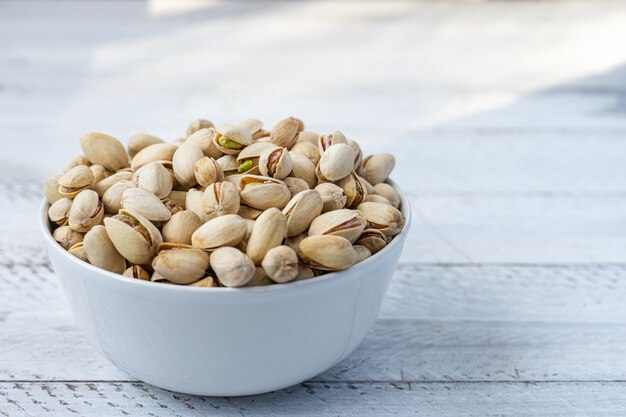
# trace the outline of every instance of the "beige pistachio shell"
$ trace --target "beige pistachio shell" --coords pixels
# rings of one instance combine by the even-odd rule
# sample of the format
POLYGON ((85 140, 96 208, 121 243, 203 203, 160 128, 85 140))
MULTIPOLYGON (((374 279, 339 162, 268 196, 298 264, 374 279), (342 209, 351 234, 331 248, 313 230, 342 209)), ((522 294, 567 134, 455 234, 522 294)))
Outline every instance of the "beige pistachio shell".
POLYGON ((96 225, 101 224, 104 214, 104 207, 96 192, 92 190, 84 190, 75 197, 68 215, 68 224, 73 230, 84 233, 88 231, 96 225))
POLYGON ((370 257, 372 254, 369 248, 365 246, 361 245, 353 245, 353 247, 357 254, 358 258, 357 262, 360 262, 370 257))
POLYGON ((165 142, 161 139, 152 135, 144 133, 139 133, 130 137, 128 141, 128 155, 132 158, 138 153, 142 150, 151 145, 165 142))
POLYGON ((192 238, 192 245, 203 250, 213 250, 223 246, 236 246, 242 241, 246 234, 247 228, 246 224, 242 218, 236 214, 227 214, 210 220, 204 224, 193 233, 192 238))
POLYGON ((240 287, 246 285, 252 278, 255 274, 255 266, 251 259, 239 250, 231 247, 221 247, 213 252, 210 257, 210 264, 220 283, 227 287, 240 287))
POLYGON ((249 282, 244 286, 246 287, 250 287, 270 285, 275 283, 267 275, 262 267, 256 266, 254 275, 249 282))
POLYGON ((323 203, 323 207, 322 212, 325 213, 331 211, 340 209, 345 207, 347 200, 347 198, 342 188, 332 183, 320 183, 314 188, 320 195, 323 203))
POLYGON ((358 256, 351 243, 346 239, 340 236, 332 235, 318 235, 306 237, 300 244, 299 249, 299 256, 303 263, 311 268, 328 271, 335 271, 345 269, 355 264, 358 260, 358 256))
POLYGON ((296 143, 299 132, 303 130, 304 126, 301 120, 293 117, 289 117, 278 122, 271 130, 269 138, 269 142, 281 147, 285 147, 289 149, 296 143))
POLYGON ((150 162, 139 169, 134 176, 138 186, 142 189, 146 190, 150 192, 160 199, 162 199, 168 196, 172 190, 173 184, 171 175, 169 170, 164 167, 160 162, 150 162))
POLYGON ((247 244, 246 252, 255 264, 260 265, 267 252, 272 248, 281 244, 285 236, 287 229, 287 221, 286 217, 281 211, 273 207, 264 211, 256 220, 247 244))
POLYGON ((185 210, 184 206, 180 206, 176 201, 169 199, 167 197, 161 200, 166 209, 170 212, 171 216, 181 211, 185 210))
POLYGON ((168 199, 174 202, 180 207, 184 210, 185 208, 186 210, 186 205, 187 191, 180 191, 174 190, 169 193, 166 197, 166 199, 168 199))
POLYGON ((240 199, 239 194, 235 186, 229 182, 219 182, 212 184, 204 191, 202 199, 203 209, 209 219, 227 214, 237 214, 240 206, 240 199))
POLYGON ((108 234, 115 247, 122 256, 132 263, 140 265, 149 264, 156 254, 156 249, 162 242, 162 237, 158 229, 149 221, 144 217, 137 213, 130 210, 122 209, 119 214, 109 218, 104 219, 105 226, 108 234))
POLYGON ((200 249, 182 245, 180 246, 168 247, 164 250, 160 250, 152 262, 153 269, 161 276, 171 282, 178 284, 189 284, 198 280, 204 276, 209 264, 209 255, 200 249))
POLYGON ((148 281, 150 280, 150 275, 146 269, 141 266, 137 265, 133 265, 125 270, 122 275, 128 277, 141 280, 148 281))
POLYGON ((89 262, 93 265, 111 272, 122 274, 126 268, 126 262, 123 256, 117 251, 110 238, 105 227, 101 225, 96 225, 85 235, 83 243, 85 251, 89 262))
POLYGON ((151 162, 160 161, 172 161, 174 154, 178 148, 176 145, 165 143, 158 143, 153 145, 148 146, 140 151, 132 158, 131 165, 132 170, 136 171, 143 166, 151 162))
POLYGON ((215 159, 207 157, 203 157, 195 163, 194 168, 194 173, 196 180, 200 186, 207 187, 217 182, 223 181, 223 173, 221 168, 217 163, 215 159))
POLYGON ((240 179, 239 185, 241 202, 251 207, 261 210, 265 210, 271 207, 282 208, 286 205, 291 197, 291 194, 285 183, 276 179, 268 177, 251 175, 243 175, 240 179))
POLYGON ((298 267, 298 274, 295 280, 300 281, 310 279, 315 277, 316 275, 313 269, 299 262, 298 267))
POLYGON ((358 171, 361 165, 362 161, 362 153, 361 149, 359 145, 355 140, 349 139, 348 140, 347 144, 351 147, 354 153, 354 157, 353 170, 358 171))
POLYGON ((298 252, 300 242, 308 236, 308 234, 307 233, 303 233, 295 236, 287 237, 285 240, 285 245, 290 247, 295 250, 294 251, 298 252))
POLYGON ((161 200, 151 192, 141 188, 130 188, 122 194, 121 202, 121 207, 127 210, 131 210, 141 215, 150 221, 167 221, 171 218, 171 213, 161 200))
POLYGON ((107 190, 117 183, 121 181, 129 181, 133 178, 133 173, 129 171, 120 171, 105 178, 98 182, 93 186, 93 190, 97 192, 101 198, 107 190))
POLYGON ((298 133, 297 139, 297 143, 305 142, 309 142, 315 146, 317 147, 320 134, 316 132, 304 131, 302 131, 298 133))
POLYGON ((282 245, 273 248, 268 251, 262 261, 262 267, 269 278, 278 283, 284 283, 294 280, 298 274, 298 257, 295 251, 291 248, 287 246, 282 245))
POLYGON ((334 235, 341 236, 353 243, 358 239, 367 224, 366 220, 361 213, 356 210, 344 209, 340 209, 325 213, 314 219, 311 224, 308 232, 309 236, 316 235, 334 235))
POLYGON ((252 118, 248 118, 238 123, 238 125, 242 127, 248 131, 252 135, 253 140, 259 138, 263 130, 263 122, 257 119, 252 118))
POLYGON ((288 176, 292 170, 292 161, 289 152, 286 148, 279 148, 275 149, 268 149, 262 152, 259 158, 259 170, 263 176, 267 176, 273 178, 282 179, 288 176))
POLYGON ((205 157, 216 159, 222 156, 222 152, 217 148, 213 141, 216 131, 212 128, 203 128, 195 132, 190 136, 186 139, 185 143, 193 145, 200 147, 205 157))
POLYGON ((44 186, 44 194, 49 204, 53 204, 60 199, 64 198, 59 192, 59 185, 58 181, 62 176, 54 176, 46 179, 44 186))
POLYGON ((194 212, 201 220, 203 224, 210 219, 203 207, 203 192, 193 188, 187 192, 186 197, 186 201, 185 205, 187 210, 194 212))
POLYGON ((239 165, 237 159, 235 155, 224 155, 215 161, 221 169, 225 178, 231 175, 238 173, 238 169, 239 165))
POLYGON ((68 249, 68 252, 79 259, 80 259, 85 262, 89 262, 84 246, 83 242, 79 242, 74 245, 68 249))
POLYGON ((363 160, 359 175, 363 177, 370 183, 374 185, 385 182, 395 165, 395 159, 393 155, 385 153, 383 153, 372 155, 367 157, 363 160))
POLYGON ((69 198, 61 198, 55 202, 49 207, 48 212, 48 217, 51 222, 61 226, 67 225, 69 217, 70 210, 73 204, 73 200, 69 198))
POLYGON ((377 253, 387 245, 387 238, 383 232, 377 229, 373 229, 365 229, 359 238, 355 243, 355 247, 358 246, 363 246, 367 248, 373 254, 377 253))
POLYGON ((366 180, 362 177, 358 175, 357 176, 357 177, 361 183, 362 183, 366 190, 368 195, 374 193, 374 189, 372 185, 366 180))
POLYGON ((80 165, 85 165, 90 166, 91 162, 88 160, 86 156, 82 155, 78 155, 70 159, 66 165, 63 170, 64 174, 68 172, 73 168, 80 165))
POLYGON ((401 200, 399 194, 394 187, 386 183, 381 182, 373 186, 373 194, 384 197, 388 200, 390 204, 396 208, 400 208, 401 200))
POLYGON ((203 129, 214 128, 214 124, 210 121, 205 119, 196 119, 189 123, 186 130, 186 136, 187 138, 192 135, 196 132, 203 129))
POLYGON ((260 174, 259 162, 261 154, 265 151, 271 149, 279 149, 276 146, 268 142, 256 142, 251 145, 244 148, 236 157, 238 165, 237 172, 243 174, 251 174, 256 175, 260 174))
POLYGON ((391 205, 371 202, 366 202, 360 204, 357 208, 363 215, 367 221, 369 228, 374 228, 380 230, 388 237, 392 237, 400 233, 405 223, 405 217, 400 211, 391 205))
POLYGON ((334 144, 327 148, 323 154, 322 154, 318 164, 316 173, 319 179, 323 181, 328 181, 332 182, 337 181, 349 175, 353 168, 354 154, 351 147, 346 144, 340 143, 338 144, 334 144))
POLYGON ((114 214, 118 213, 122 206, 121 202, 124 192, 137 186, 134 182, 124 180, 117 182, 107 189, 102 196, 102 202, 105 209, 106 213, 114 214))
POLYGON ((89 167, 92 172, 94 178, 93 183, 94 185, 104 179, 109 175, 108 171, 101 165, 95 164, 97 165, 92 165, 89 167))
POLYGON ((238 213, 242 218, 247 219, 255 220, 263 211, 250 207, 244 205, 240 205, 240 207, 238 213))
MULTIPOLYGON (((251 235, 255 222, 255 220, 244 218, 243 220, 245 221, 247 228, 246 234, 243 241, 246 243, 246 249, 247 247, 247 243, 251 235)), ((244 249, 243 252, 246 252, 244 249)))
POLYGON ((194 232, 202 225, 202 221, 198 215, 189 210, 185 210, 173 214, 169 221, 164 224, 162 230, 162 234, 164 242, 170 242, 182 244, 191 245, 191 238, 194 232))
POLYGON ((84 154, 91 163, 101 165, 111 172, 115 172, 121 169, 129 166, 129 156, 123 144, 118 140, 108 135, 100 133, 87 133, 80 138, 80 143, 84 154))
POLYGON ((193 187, 197 184, 194 169, 196 162, 204 157, 202 150, 196 145, 186 143, 178 148, 173 157, 173 168, 176 179, 179 184, 186 189, 193 187))
POLYGON ((317 191, 313 190, 305 190, 295 195, 284 208, 283 211, 287 219, 287 229, 286 236, 296 236, 306 231, 309 227, 312 221, 322 213, 323 203, 321 197, 317 191))
POLYGON ((318 148, 315 144, 308 141, 299 141, 291 148, 290 152, 299 153, 306 157, 316 166, 320 158, 320 154, 318 148))
POLYGON ((206 288, 214 287, 218 287, 219 285, 217 281, 214 277, 210 276, 207 276, 199 280, 188 285, 192 287, 208 287, 206 288))
POLYGON ((309 190, 310 188, 308 184, 303 180, 299 178, 293 177, 287 177, 282 180, 287 186, 292 197, 292 198, 297 194, 302 191, 309 190))
POLYGON ((360 203, 364 201, 368 194, 366 187, 359 176, 353 171, 349 175, 336 182, 336 185, 343 189, 343 191, 346 196, 346 201, 345 208, 356 208, 360 203))
POLYGON ((73 246, 78 243, 83 241, 84 235, 83 233, 80 233, 73 230, 68 226, 62 226, 54 230, 53 237, 65 250, 69 250, 73 246))
POLYGON ((228 154, 235 155, 239 154, 244 147, 252 144, 252 138, 248 130, 240 126, 234 125, 227 125, 219 128, 216 134, 213 138, 213 142, 217 148, 223 153, 228 154))
POLYGON ((382 196, 373 194, 368 194, 364 201, 365 202, 373 202, 378 203, 391 205, 390 201, 386 198, 382 196))
POLYGON ((336 131, 332 134, 320 135, 317 142, 319 153, 321 155, 331 146, 335 144, 347 144, 348 142, 347 138, 341 131, 336 131))
POLYGON ((59 185, 58 192, 61 196, 74 198, 79 192, 89 188, 93 185, 94 176, 92 172, 87 165, 80 165, 73 168, 62 176, 57 180, 59 185))
POLYGON ((299 178, 304 180, 308 184, 309 188, 313 188, 318 184, 318 179, 316 173, 316 167, 308 158, 303 155, 299 153, 294 152, 290 154, 292 161, 292 171, 291 176, 299 178))

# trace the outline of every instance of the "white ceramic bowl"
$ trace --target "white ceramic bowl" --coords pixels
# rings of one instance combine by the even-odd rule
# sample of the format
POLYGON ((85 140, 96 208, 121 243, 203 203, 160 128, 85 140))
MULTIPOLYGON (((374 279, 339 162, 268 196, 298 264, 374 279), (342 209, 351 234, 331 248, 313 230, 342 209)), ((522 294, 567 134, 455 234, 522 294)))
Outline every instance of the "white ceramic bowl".
POLYGON ((407 220, 404 230, 382 251, 345 271, 328 274, 308 280, 271 286, 244 288, 201 288, 160 284, 127 278, 95 267, 69 254, 52 239, 47 217, 47 201, 42 204, 40 214, 41 229, 53 267, 69 302, 75 319, 81 330, 100 353, 125 372, 138 379, 162 388, 183 393, 214 396, 237 396, 263 393, 284 388, 304 381, 336 365, 356 349, 375 320, 399 258, 411 221, 409 203, 402 194, 402 208, 407 220))

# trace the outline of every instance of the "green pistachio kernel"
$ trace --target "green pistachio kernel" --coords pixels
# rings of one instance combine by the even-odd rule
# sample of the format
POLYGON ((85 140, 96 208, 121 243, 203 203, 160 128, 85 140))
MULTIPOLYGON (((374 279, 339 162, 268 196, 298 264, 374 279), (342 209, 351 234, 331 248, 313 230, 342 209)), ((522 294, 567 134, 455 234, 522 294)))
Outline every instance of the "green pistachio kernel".
POLYGON ((238 170, 239 173, 243 173, 246 172, 252 168, 252 164, 253 165, 251 160, 245 160, 239 165, 238 170))
POLYGON ((222 136, 218 139, 218 143, 225 148, 237 150, 241 149, 244 147, 243 145, 231 140, 226 138, 222 136))

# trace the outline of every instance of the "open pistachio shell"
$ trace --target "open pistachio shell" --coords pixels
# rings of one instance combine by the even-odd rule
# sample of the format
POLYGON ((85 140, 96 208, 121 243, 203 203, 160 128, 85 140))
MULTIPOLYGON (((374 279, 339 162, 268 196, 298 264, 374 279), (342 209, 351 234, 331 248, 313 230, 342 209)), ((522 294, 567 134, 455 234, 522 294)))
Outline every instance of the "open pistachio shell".
POLYGON ((77 166, 82 165, 90 166, 91 162, 88 160, 86 156, 82 155, 78 155, 74 157, 73 157, 66 165, 63 170, 64 174, 68 172, 73 168, 77 166))
POLYGON ((193 187, 197 184, 194 169, 196 162, 203 158, 204 155, 200 147, 195 145, 186 143, 178 148, 173 157, 173 167, 175 176, 179 184, 186 189, 193 187))
POLYGON ((300 244, 299 249, 299 256, 303 263, 311 268, 328 271, 335 271, 345 269, 355 264, 358 260, 358 256, 351 243, 346 239, 340 236, 332 235, 318 235, 306 237, 300 244))
POLYGON ((381 182, 373 186, 373 194, 384 197, 396 208, 400 208, 401 201, 400 197, 398 193, 393 186, 386 183, 381 182))
POLYGON ((218 287, 219 285, 217 281, 214 277, 210 276, 207 276, 197 281, 190 284, 188 284, 188 286, 197 287, 218 287))
POLYGON ((92 171, 85 165, 80 165, 73 168, 62 176, 57 180, 59 185, 58 192, 61 196, 73 198, 80 192, 91 187, 94 179, 92 171))
POLYGON ((316 235, 335 235, 344 237, 352 243, 356 241, 366 227, 367 223, 362 214, 356 210, 344 209, 340 209, 325 213, 313 219, 308 232, 309 236, 316 235))
POLYGON ((238 163, 235 155, 224 155, 215 161, 221 169, 225 178, 231 175, 238 173, 239 164, 238 163))
POLYGON ((70 211, 73 203, 73 200, 69 198, 61 198, 55 202, 49 207, 48 212, 48 216, 50 221, 60 226, 67 225, 70 211))
POLYGON ((238 125, 242 127, 248 131, 252 137, 253 140, 255 140, 266 135, 266 133, 263 129, 263 122, 257 119, 252 118, 248 118, 238 123, 238 125))
POLYGON ((102 197, 106 191, 112 187, 115 184, 121 181, 129 181, 133 178, 133 173, 129 171, 120 171, 109 176, 94 184, 93 190, 97 192, 100 197, 102 197))
POLYGON ((192 246, 208 251, 216 249, 222 246, 236 246, 242 241, 246 234, 247 228, 246 224, 242 218, 236 214, 227 214, 210 220, 204 224, 193 233, 192 238, 192 246))
POLYGON ((132 158, 131 165, 132 170, 136 171, 143 166, 151 162, 160 161, 172 161, 174 154, 178 148, 177 145, 165 143, 158 143, 146 147, 140 151, 132 158))
POLYGON ((381 154, 370 155, 363 160, 359 175, 365 178, 370 184, 375 185, 384 182, 388 177, 395 165, 395 159, 393 155, 385 153, 379 153, 381 154))
POLYGON ((286 238, 284 243, 285 245, 290 247, 296 251, 297 252, 299 248, 299 245, 302 240, 308 236, 308 234, 307 233, 303 233, 298 235, 289 237, 286 238))
POLYGON ((247 219, 255 220, 263 211, 244 205, 240 205, 238 213, 242 218, 247 219))
POLYGON ((260 265, 267 252, 272 248, 281 244, 285 236, 287 229, 287 221, 286 217, 281 211, 276 208, 269 208, 262 213, 256 220, 247 244, 246 252, 255 264, 260 265))
POLYGON ((140 265, 149 264, 155 256, 158 245, 162 243, 162 237, 159 231, 149 220, 137 213, 130 210, 122 209, 118 214, 112 217, 104 219, 105 227, 110 238, 118 252, 131 263, 140 265))
POLYGON ((138 133, 129 138, 127 147, 129 155, 132 158, 139 152, 148 146, 160 143, 165 143, 162 139, 152 135, 144 133, 138 133))
POLYGON ((136 183, 129 181, 124 180, 117 182, 107 189, 102 196, 102 202, 105 209, 106 213, 114 214, 118 213, 122 206, 121 202, 124 192, 128 190, 136 187, 136 183))
POLYGON ((69 253, 85 262, 89 262, 86 252, 84 248, 84 243, 82 242, 78 242, 68 249, 69 253))
POLYGON ((292 170, 292 161, 289 152, 286 148, 277 148, 275 149, 269 149, 262 152, 259 158, 259 169, 262 175, 278 179, 282 179, 288 176, 292 170))
POLYGON ((147 281, 151 280, 150 279, 150 275, 146 269, 141 266, 137 265, 133 265, 128 268, 124 271, 122 275, 125 276, 132 278, 147 281))
POLYGON ((362 163, 362 153, 361 149, 359 145, 355 140, 349 139, 348 140, 347 144, 352 148, 354 155, 354 157, 353 170, 358 171, 362 163))
POLYGON ((94 185, 109 176, 109 172, 101 165, 97 164, 93 165, 88 166, 92 172, 94 178, 93 183, 94 185))
POLYGON ((302 191, 309 190, 310 188, 308 184, 303 180, 299 178, 293 177, 287 177, 282 180, 287 186, 292 197, 292 198, 297 194, 302 191))
POLYGON ((123 256, 117 251, 110 238, 105 227, 101 225, 97 225, 92 228, 85 236, 83 243, 88 260, 93 265, 111 272, 122 274, 126 268, 126 262, 123 256))
POLYGON ((196 132, 203 129, 214 128, 214 124, 210 121, 205 119, 196 119, 189 123, 186 130, 186 136, 187 138, 192 135, 196 132))
POLYGON ((142 189, 146 190, 152 193, 160 199, 167 197, 172 190, 173 184, 172 178, 169 170, 168 170, 159 162, 150 162, 139 169, 134 176, 138 186, 142 189))
POLYGON ((316 174, 320 180, 332 182, 337 181, 349 175, 353 168, 354 154, 351 147, 346 144, 341 143, 337 144, 334 144, 327 148, 321 156, 317 168, 316 174))
POLYGON ((186 205, 187 191, 174 190, 169 193, 165 198, 174 202, 180 207, 184 210, 186 209, 186 205))
POLYGON ((287 229, 286 236, 296 236, 306 231, 309 227, 312 221, 322 213, 323 203, 321 197, 317 191, 313 190, 305 190, 295 195, 284 208, 283 211, 287 219, 287 229))
POLYGON ((347 144, 348 141, 345 135, 339 131, 335 131, 333 134, 321 135, 318 138, 317 144, 318 146, 319 154, 323 155, 326 150, 331 146, 337 144, 347 144))
POLYGON ((170 242, 191 245, 191 238, 193 234, 202 224, 200 217, 190 210, 185 210, 173 214, 169 221, 164 224, 162 230, 162 234, 164 242, 170 242))
POLYGON ((224 286, 231 287, 240 287, 245 285, 251 280, 255 273, 255 266, 251 259, 236 248, 228 247, 223 247, 216 250, 211 254, 210 261, 211 267, 219 280, 224 286))
POLYGON ((356 262, 360 262, 370 257, 372 254, 369 248, 365 246, 361 245, 353 245, 354 250, 356 251, 358 256, 358 261, 356 262))
POLYGON ((161 276, 171 282, 178 284, 189 284, 194 282, 205 276, 206 271, 209 266, 209 255, 200 249, 185 245, 162 244, 159 248, 158 253, 152 262, 153 269, 161 276))
POLYGON ((242 174, 252 174, 256 175, 260 174, 259 161, 261 154, 268 149, 279 149, 276 146, 268 142, 256 142, 251 145, 246 147, 237 155, 236 159, 238 164, 237 171, 242 174))
POLYGON ((202 128, 195 132, 186 139, 185 143, 198 146, 202 151, 205 156, 211 158, 216 159, 223 155, 223 154, 216 146, 213 141, 214 136, 216 135, 216 131, 212 128, 202 128))
POLYGON ((252 144, 252 138, 248 130, 240 126, 234 125, 228 125, 219 128, 216 134, 213 138, 213 142, 220 151, 226 154, 236 155, 240 153, 243 148, 252 144))
POLYGON ((365 202, 373 202, 378 203, 391 205, 390 201, 386 198, 382 196, 373 194, 368 194, 364 201, 365 202))
POLYGON ((122 194, 121 202, 121 207, 127 210, 131 210, 141 215, 150 221, 166 221, 170 219, 171 213, 161 200, 151 192, 141 188, 130 188, 122 194))
POLYGON ((340 209, 345 207, 347 200, 347 198, 342 188, 332 183, 320 183, 314 188, 321 196, 323 203, 323 208, 322 212, 324 213, 335 210, 340 209))
POLYGON ((119 141, 111 136, 100 133, 87 133, 80 138, 80 143, 84 153, 88 160, 93 164, 98 164, 103 166, 109 171, 114 172, 129 166, 129 156, 123 144, 119 141))
POLYGON ((241 190, 240 194, 241 202, 251 207, 261 210, 265 210, 272 207, 283 208, 291 198, 291 194, 285 183, 276 179, 268 177, 251 175, 244 175, 240 178, 239 187, 241 190))
POLYGON ((362 202, 363 202, 368 194, 365 184, 353 170, 349 175, 336 182, 336 185, 343 189, 343 191, 346 197, 346 202, 345 207, 350 208, 355 208, 362 202))
POLYGON ((400 233, 405 223, 405 217, 400 211, 391 205, 371 202, 366 202, 360 204, 357 208, 363 215, 367 221, 369 228, 374 228, 380 230, 388 237, 392 237, 400 233))
POLYGON ((320 158, 320 154, 317 146, 311 142, 305 141, 299 141, 291 148, 290 152, 299 153, 306 157, 316 166, 320 158))
POLYGON ((268 277, 278 283, 284 283, 294 280, 298 274, 298 257, 295 251, 291 248, 287 246, 282 245, 270 249, 266 254, 262 262, 262 266, 268 277))
POLYGON ((363 246, 367 248, 373 255, 382 249, 387 245, 387 238, 383 232, 377 229, 373 229, 365 229, 361 235, 355 243, 355 247, 358 246, 363 246))
POLYGON ((235 186, 229 182, 219 182, 212 184, 204 191, 202 199, 203 209, 209 218, 220 216, 227 214, 237 214, 240 207, 240 199, 239 194, 235 186))
POLYGON ((68 225, 74 230, 78 232, 86 232, 96 225, 101 224, 104 214, 104 207, 96 192, 92 190, 84 190, 77 195, 74 200, 68 215, 68 225))
POLYGON ((203 224, 210 219, 210 218, 204 210, 203 205, 203 192, 193 188, 186 193, 186 200, 185 205, 186 209, 194 212, 201 220, 203 224))
POLYGON ((44 194, 49 204, 53 204, 60 199, 65 198, 59 192, 59 185, 58 181, 62 176, 54 176, 46 179, 44 186, 44 194))
POLYGON ((313 188, 318 184, 318 179, 316 173, 316 167, 308 158, 301 154, 296 152, 290 153, 292 161, 292 171, 291 176, 299 178, 304 180, 308 184, 309 188, 313 188))
POLYGON ((298 133, 297 139, 297 143, 305 142, 309 142, 315 146, 317 147, 320 134, 316 132, 306 131, 302 131, 298 133))
POLYGON ((223 173, 221 168, 217 163, 215 159, 211 158, 205 156, 196 162, 194 166, 194 173, 196 180, 200 186, 207 187, 217 182, 223 181, 223 173))
POLYGON ((269 138, 269 142, 281 147, 285 147, 289 149, 296 143, 299 132, 303 130, 304 126, 301 120, 293 117, 289 117, 278 122, 271 130, 269 138))
POLYGON ((73 246, 78 243, 83 241, 85 234, 77 232, 73 230, 68 226, 62 226, 54 230, 53 237, 65 250, 69 250, 73 246))

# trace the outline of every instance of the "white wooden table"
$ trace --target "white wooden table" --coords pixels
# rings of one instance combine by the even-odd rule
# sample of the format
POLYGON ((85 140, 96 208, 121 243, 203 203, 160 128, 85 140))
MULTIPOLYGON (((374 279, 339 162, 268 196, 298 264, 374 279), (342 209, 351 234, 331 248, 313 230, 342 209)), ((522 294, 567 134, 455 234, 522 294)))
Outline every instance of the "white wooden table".
POLYGON ((618 2, 469 3, 447 2, 210 3, 118 0, 90 2, 0 1, 0 416, 81 415, 186 416, 215 415, 268 416, 410 415, 427 416, 623 416, 626 411, 626 29, 626 4, 618 2), (305 383, 268 395, 240 398, 203 398, 166 392, 134 380, 97 355, 77 330, 40 243, 36 222, 41 182, 79 151, 77 139, 84 131, 105 131, 124 139, 143 130, 174 140, 193 117, 232 122, 251 115, 272 123, 292 113, 304 119, 312 131, 340 129, 360 141, 367 152, 387 150, 398 156, 395 177, 412 198, 415 222, 378 322, 359 349, 341 364, 305 383))

